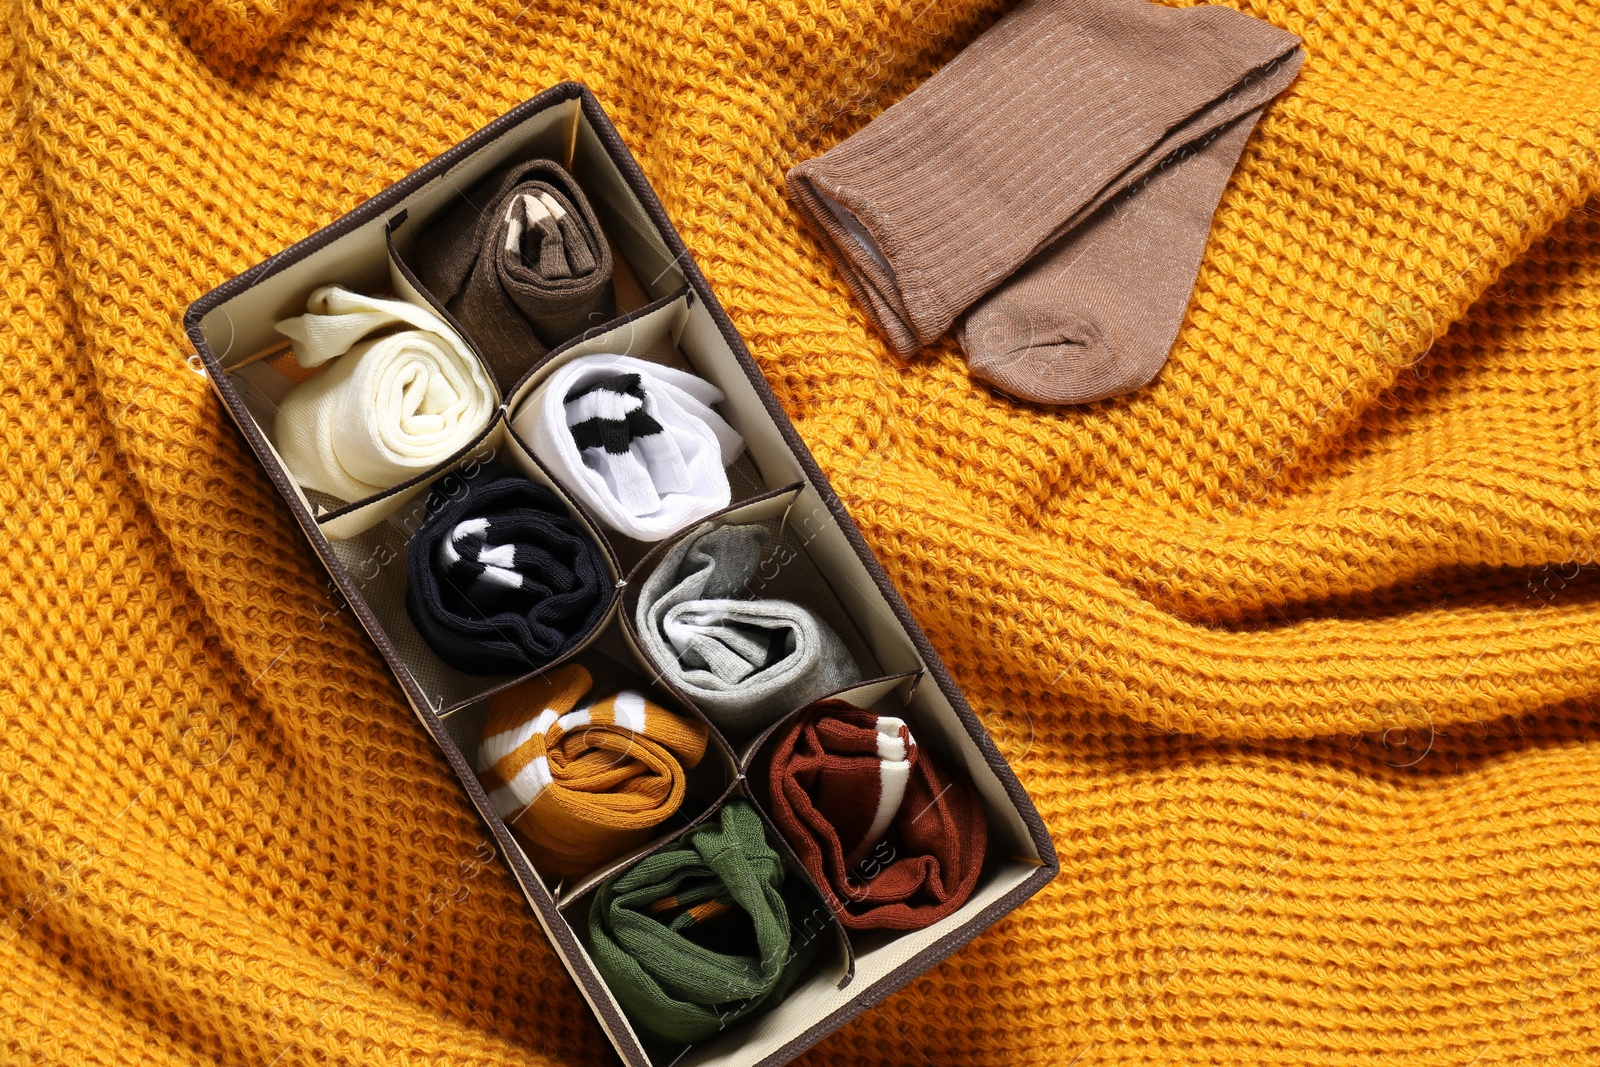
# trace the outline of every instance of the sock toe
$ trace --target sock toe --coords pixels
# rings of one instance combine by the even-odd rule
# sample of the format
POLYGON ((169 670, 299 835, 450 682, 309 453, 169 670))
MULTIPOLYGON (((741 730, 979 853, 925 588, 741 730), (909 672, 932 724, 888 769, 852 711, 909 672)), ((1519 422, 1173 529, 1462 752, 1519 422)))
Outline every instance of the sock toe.
POLYGON ((998 299, 978 308, 963 321, 959 337, 973 375, 1011 396, 1041 404, 1060 405, 1086 403, 1131 391, 1147 383, 1154 373, 1130 382, 1125 361, 1119 360, 1100 326, 1091 319, 1061 311, 1045 311, 998 299))

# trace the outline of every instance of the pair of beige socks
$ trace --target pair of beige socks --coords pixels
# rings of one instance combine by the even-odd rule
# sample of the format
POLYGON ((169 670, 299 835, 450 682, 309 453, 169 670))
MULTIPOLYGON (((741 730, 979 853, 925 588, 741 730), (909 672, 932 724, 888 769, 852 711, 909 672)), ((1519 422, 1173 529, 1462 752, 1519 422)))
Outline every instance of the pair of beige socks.
POLYGON ((956 326, 973 374, 1014 396, 1045 404, 1083 403, 1138 389, 1161 369, 1182 322, 1217 204, 1262 110, 1294 79, 1303 57, 1297 36, 1222 6, 1168 8, 1143 0, 1025 0, 928 81, 839 146, 789 171, 788 191, 896 352, 908 355, 956 326))

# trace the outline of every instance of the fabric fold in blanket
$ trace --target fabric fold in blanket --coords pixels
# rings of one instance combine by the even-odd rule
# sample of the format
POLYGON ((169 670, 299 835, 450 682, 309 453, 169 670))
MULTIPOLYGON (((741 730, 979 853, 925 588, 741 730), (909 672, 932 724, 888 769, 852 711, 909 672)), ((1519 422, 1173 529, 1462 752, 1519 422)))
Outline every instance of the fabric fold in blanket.
POLYGON ((555 161, 540 159, 507 166, 474 186, 451 210, 419 235, 411 259, 418 279, 456 319, 478 347, 502 388, 508 390, 546 352, 586 329, 612 319, 615 309, 612 287, 613 257, 594 209, 572 176, 555 161))
POLYGON ((664 1041, 698 1043, 775 1004, 806 974, 830 928, 817 913, 821 908, 807 888, 786 873, 782 859, 768 842, 763 821, 748 801, 736 798, 676 844, 649 855, 596 890, 589 912, 589 950, 597 968, 635 1026, 664 1041))
POLYGON ((729 505, 732 496, 726 468, 743 450, 743 440, 711 406, 725 399, 718 388, 686 371, 629 356, 600 353, 571 360, 544 380, 511 420, 512 427, 562 484, 608 527, 639 541, 656 541, 729 505))
POLYGON ((498 402, 494 389, 478 359, 448 324, 431 310, 405 301, 360 295, 338 286, 323 286, 309 296, 305 314, 278 322, 276 329, 291 340, 298 365, 322 368, 285 394, 274 416, 273 442, 290 476, 301 486, 349 503, 366 499, 430 470, 467 445, 489 424, 498 402))
POLYGON ((717 727, 733 737, 752 734, 817 697, 860 681, 860 670, 836 632, 806 607, 787 600, 752 596, 768 532, 760 526, 704 524, 669 550, 642 585, 634 619, 647 655, 669 681, 687 695, 717 727))
POLYGON ((830 699, 805 710, 776 737, 770 768, 771 814, 842 924, 851 929, 920 929, 951 915, 968 900, 981 872, 987 844, 987 827, 980 798, 969 781, 941 767, 929 752, 918 746, 904 720, 857 708, 843 701, 830 699))
POLYGON ((615 587, 602 549, 553 491, 499 464, 490 462, 469 473, 453 472, 433 486, 425 518, 407 546, 407 610, 418 631, 445 663, 471 674, 522 674, 539 669, 569 651, 602 620, 615 587))
POLYGON ((685 796, 687 770, 697 766, 706 751, 708 729, 701 721, 669 711, 633 688, 624 688, 596 697, 590 672, 579 664, 570 664, 491 696, 477 761, 477 772, 494 808, 519 835, 534 865, 547 877, 576 878, 646 842, 653 831, 679 810, 685 796))

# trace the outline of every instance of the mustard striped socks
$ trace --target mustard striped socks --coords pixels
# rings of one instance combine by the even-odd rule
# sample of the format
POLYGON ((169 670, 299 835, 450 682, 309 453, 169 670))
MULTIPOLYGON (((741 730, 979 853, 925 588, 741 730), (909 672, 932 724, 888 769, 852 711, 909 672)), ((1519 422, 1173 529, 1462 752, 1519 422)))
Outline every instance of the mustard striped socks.
POLYGON ((704 724, 661 707, 634 690, 624 689, 591 699, 592 676, 582 665, 570 664, 492 696, 478 757, 478 775, 495 809, 519 835, 533 863, 547 876, 569 878, 585 874, 648 840, 653 830, 679 809, 685 795, 685 772, 698 764, 706 750, 708 731, 704 724))

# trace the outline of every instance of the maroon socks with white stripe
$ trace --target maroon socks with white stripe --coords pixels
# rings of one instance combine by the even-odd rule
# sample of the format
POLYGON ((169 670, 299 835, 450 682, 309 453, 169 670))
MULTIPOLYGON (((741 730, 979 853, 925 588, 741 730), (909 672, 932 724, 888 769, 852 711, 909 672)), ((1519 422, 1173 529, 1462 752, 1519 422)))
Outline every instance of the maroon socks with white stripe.
POLYGON ((931 752, 918 745, 902 719, 874 714, 839 700, 826 700, 801 712, 775 740, 770 773, 772 816, 844 926, 851 928, 921 929, 953 913, 968 899, 981 871, 988 837, 982 804, 972 784, 943 770, 931 752))

